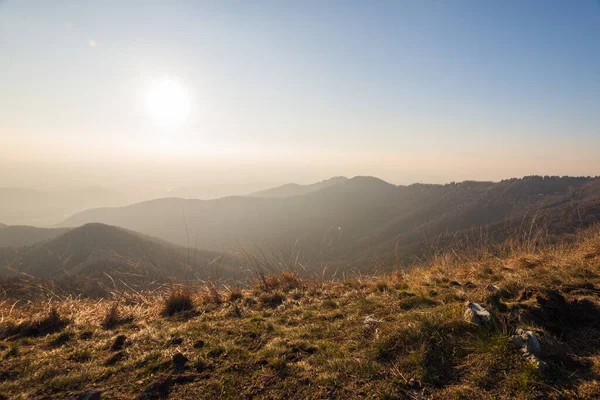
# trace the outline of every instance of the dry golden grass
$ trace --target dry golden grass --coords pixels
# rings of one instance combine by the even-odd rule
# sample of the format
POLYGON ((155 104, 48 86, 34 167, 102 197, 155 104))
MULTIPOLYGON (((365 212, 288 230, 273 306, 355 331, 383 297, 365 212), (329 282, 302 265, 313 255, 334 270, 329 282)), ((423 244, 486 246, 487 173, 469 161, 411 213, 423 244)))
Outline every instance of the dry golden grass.
POLYGON ((456 399, 600 398, 600 256, 592 255, 600 245, 599 231, 586 231, 577 244, 558 246, 512 245, 506 248, 438 255, 430 265, 380 276, 363 276, 339 282, 320 282, 303 279, 291 272, 260 276, 254 286, 244 289, 221 289, 211 284, 198 289, 175 287, 151 293, 120 293, 117 301, 65 298, 60 301, 16 302, 6 300, 0 303, 0 395, 19 398, 73 398, 84 390, 101 389, 104 398, 127 399, 143 395, 147 398, 254 398, 381 398, 390 399, 417 398, 456 399), (549 368, 541 371, 526 361, 507 339, 519 327, 533 330, 540 338, 549 368), (463 305, 466 300, 481 303, 494 314, 497 328, 487 331, 462 320, 463 305), (115 339, 122 334, 126 337, 119 350, 112 350, 115 339), (486 288, 490 283, 503 289, 495 294, 486 288), (539 318, 526 321, 518 315, 539 318), (558 317, 563 325, 553 324, 558 317))
POLYGON ((198 296, 199 298, 199 303, 203 305, 217 305, 221 304, 224 300, 223 301, 224 296, 220 292, 214 285, 209 285, 200 289, 198 296))

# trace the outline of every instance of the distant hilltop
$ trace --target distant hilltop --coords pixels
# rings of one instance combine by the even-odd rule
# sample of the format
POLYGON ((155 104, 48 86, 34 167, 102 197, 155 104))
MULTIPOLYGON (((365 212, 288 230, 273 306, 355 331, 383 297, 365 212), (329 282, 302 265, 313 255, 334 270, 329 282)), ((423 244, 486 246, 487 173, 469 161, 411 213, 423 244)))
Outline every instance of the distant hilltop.
POLYGON ((249 196, 256 197, 288 197, 305 194, 317 191, 324 188, 342 183, 349 179, 340 175, 339 177, 335 177, 315 183, 306 185, 302 185, 294 183, 290 183, 269 189, 250 193, 249 196))

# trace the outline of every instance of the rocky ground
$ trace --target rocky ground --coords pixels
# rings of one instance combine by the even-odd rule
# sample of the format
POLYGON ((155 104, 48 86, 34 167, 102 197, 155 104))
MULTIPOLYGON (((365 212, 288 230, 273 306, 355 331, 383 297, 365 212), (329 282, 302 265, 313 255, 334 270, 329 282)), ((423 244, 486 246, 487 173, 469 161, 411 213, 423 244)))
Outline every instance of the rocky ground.
POLYGON ((382 276, 351 279, 341 282, 319 282, 303 280, 290 272, 257 280, 249 289, 203 287, 199 289, 173 288, 169 291, 146 294, 122 293, 109 300, 66 299, 25 302, 5 298, 0 305, 0 398, 78 398, 126 399, 191 398, 354 398, 395 399, 600 398, 600 235, 589 230, 575 245, 538 248, 522 246, 499 253, 482 250, 476 253, 439 257, 428 266, 382 276))

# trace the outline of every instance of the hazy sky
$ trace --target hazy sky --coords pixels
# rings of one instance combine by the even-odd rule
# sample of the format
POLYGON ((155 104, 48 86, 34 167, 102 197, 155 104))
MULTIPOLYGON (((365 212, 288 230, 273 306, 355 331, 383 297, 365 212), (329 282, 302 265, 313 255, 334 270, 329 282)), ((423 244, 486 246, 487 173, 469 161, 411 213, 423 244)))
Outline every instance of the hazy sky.
POLYGON ((306 182, 336 175, 375 175, 394 183, 435 182, 470 179, 496 179, 533 174, 600 175, 600 3, 596 1, 421 1, 150 1, 0 0, 0 185, 20 186, 97 184, 102 185, 144 181, 175 185, 223 182, 306 182), (162 82, 174 82, 187 100, 180 106, 181 96, 159 98, 159 110, 148 108, 149 91, 162 82), (153 117, 162 108, 190 107, 187 120, 166 128, 153 117))

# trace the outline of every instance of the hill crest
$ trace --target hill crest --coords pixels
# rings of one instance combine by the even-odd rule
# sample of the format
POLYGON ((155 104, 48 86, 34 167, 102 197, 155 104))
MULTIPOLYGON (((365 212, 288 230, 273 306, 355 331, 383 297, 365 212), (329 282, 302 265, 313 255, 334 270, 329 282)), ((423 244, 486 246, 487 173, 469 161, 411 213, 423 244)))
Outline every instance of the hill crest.
POLYGON ((250 193, 248 196, 253 197, 263 197, 272 198, 296 196, 314 192, 330 186, 337 185, 348 180, 348 178, 341 176, 333 177, 316 183, 304 185, 293 183, 286 184, 273 188, 250 193))
POLYGON ((21 274, 58 279, 70 277, 77 277, 105 282, 119 280, 131 285, 141 285, 152 281, 167 282, 171 280, 207 278, 210 271, 202 269, 222 254, 194 248, 193 259, 188 250, 170 243, 118 227, 99 223, 90 223, 70 230, 54 238, 29 246, 15 249, 11 248, 0 249, 0 265, 5 266, 0 272, 4 276, 17 276, 21 274))
POLYGON ((20 247, 30 245, 57 237, 71 229, 70 227, 58 228, 41 228, 32 226, 18 225, 0 225, 0 248, 7 247, 20 247))

